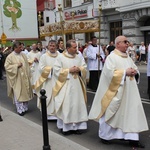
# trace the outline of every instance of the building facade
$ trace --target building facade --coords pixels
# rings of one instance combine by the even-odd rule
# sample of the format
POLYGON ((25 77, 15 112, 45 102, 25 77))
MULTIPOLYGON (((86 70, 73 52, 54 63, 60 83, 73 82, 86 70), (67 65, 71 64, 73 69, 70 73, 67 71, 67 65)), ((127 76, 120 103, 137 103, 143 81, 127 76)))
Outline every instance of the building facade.
MULTIPOLYGON (((103 44, 107 44, 111 41, 114 41, 115 37, 119 35, 125 35, 129 40, 130 41, 137 45, 139 45, 144 40, 145 44, 149 44, 150 40, 150 1, 148 0, 132 0, 128 1, 120 0, 54 0, 56 1, 50 0, 46 0, 49 1, 54 2, 54 9, 46 9, 44 13, 45 15, 44 20, 44 24, 48 24, 61 21, 60 20, 60 14, 58 10, 58 4, 61 4, 62 10, 62 17, 64 21, 69 20, 96 20, 101 19, 100 26, 100 34, 99 36, 99 32, 90 32, 86 33, 74 34, 73 31, 69 34, 66 34, 65 38, 67 40, 71 38, 75 38, 77 40, 82 44, 83 44, 89 40, 90 40, 91 36, 95 35, 99 38, 100 36, 100 43, 103 44), (101 4, 102 8, 101 14, 99 14, 99 4, 100 6, 101 4)), ((59 36, 51 37, 52 38, 58 39, 60 35, 59 36)), ((47 40, 50 37, 46 37, 47 40)))
MULTIPOLYGON (((60 15, 62 16, 63 21, 70 21, 77 20, 75 21, 82 20, 93 20, 94 15, 93 12, 93 0, 55 0, 51 0, 51 2, 53 1, 55 7, 51 8, 50 9, 50 4, 48 7, 48 1, 45 0, 45 4, 46 8, 44 12, 44 25, 52 24, 56 22, 60 22, 61 20, 60 15), (58 5, 60 4, 62 8, 62 10, 61 15, 60 12, 58 10, 58 5)), ((79 42, 83 44, 87 41, 91 39, 89 38, 96 33, 91 32, 83 33, 81 33, 75 34, 73 30, 74 30, 73 28, 72 32, 65 35, 65 41, 69 39, 75 39, 79 42)), ((61 35, 59 35, 50 37, 49 36, 45 37, 46 40, 50 40, 48 39, 51 38, 58 40, 61 35)), ((96 17, 95 19, 97 19, 96 17)))
MULTIPOLYGON (((60 13, 58 10, 58 4, 61 4, 62 10, 61 14, 64 21, 70 21, 77 20, 75 21, 84 20, 97 20, 101 19, 100 26, 100 32, 91 32, 81 33, 75 34, 73 29, 71 33, 67 33, 65 36, 65 40, 73 38, 80 42, 82 44, 90 40, 92 35, 96 35, 100 40, 100 44, 107 44, 111 41, 114 41, 115 37, 122 34, 126 36, 130 41, 138 45, 143 41, 148 45, 150 41, 150 0, 132 0, 128 1, 120 0, 32 0, 28 6, 28 2, 23 2, 20 0, 17 1, 21 4, 15 9, 6 9, 9 8, 13 8, 13 1, 9 4, 12 6, 8 6, 7 5, 5 9, 5 3, 10 0, 0 0, 1 4, 0 19, 1 23, 0 34, 2 35, 3 31, 6 35, 8 40, 17 39, 38 39, 38 30, 37 23, 39 26, 43 26, 61 21, 60 13), (16 18, 11 18, 9 14, 13 13, 13 10, 17 12, 16 18), (99 14, 99 4, 102 8, 101 14, 99 14), (29 26, 26 24, 30 24, 29 26)), ((52 38, 58 40, 61 34, 53 36, 45 36, 46 41, 52 38)))
POLYGON ((138 45, 143 41, 144 41, 146 45, 150 43, 150 1, 148 0, 132 0, 128 1, 120 0, 103 0, 101 1, 102 7, 102 16, 101 35, 101 42, 103 43, 107 43, 114 40, 116 36, 122 34, 126 36, 129 40, 137 45, 138 45))

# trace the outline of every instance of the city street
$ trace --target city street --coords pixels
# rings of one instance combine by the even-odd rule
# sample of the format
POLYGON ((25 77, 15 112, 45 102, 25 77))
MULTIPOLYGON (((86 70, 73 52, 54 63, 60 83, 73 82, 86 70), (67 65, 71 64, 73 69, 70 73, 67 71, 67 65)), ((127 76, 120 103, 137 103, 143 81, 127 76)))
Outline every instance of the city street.
MULTIPOLYGON (((94 121, 88 121, 88 128, 87 132, 82 134, 83 135, 74 135, 64 136, 64 138, 67 138, 91 150, 126 150, 131 149, 128 144, 128 142, 117 140, 112 141, 112 144, 110 145, 105 145, 101 143, 99 138, 98 135, 98 123, 94 121)), ((150 127, 150 100, 148 99, 147 90, 147 85, 146 66, 142 65, 143 66, 139 66, 141 74, 140 83, 139 85, 138 85, 143 104, 147 119, 149 125, 150 127)), ((7 94, 6 79, 2 80, 0 80, 0 106, 4 107, 4 108, 9 110, 13 112, 14 113, 16 113, 15 104, 14 106, 12 100, 7 97, 7 94)), ((23 117, 30 120, 39 125, 41 125, 42 124, 41 119, 41 114, 39 110, 37 109, 36 104, 37 106, 36 95, 33 100, 29 102, 29 109, 28 113, 24 116, 23 117)), ((149 150, 150 148, 150 131, 148 131, 140 134, 140 138, 142 142, 146 145, 146 148, 144 149, 149 150)), ((48 128, 52 131, 56 133, 61 135, 61 134, 57 128, 56 125, 56 121, 49 121, 48 124, 48 128)), ((95 93, 89 90, 87 91, 88 101, 88 110, 89 112, 95 93)), ((1 113, 3 117, 3 112, 1 112, 1 113)), ((5 135, 2 136, 5 138, 5 135)))
MULTIPOLYGON (((101 93, 103 97, 101 114, 97 115, 97 110, 95 107, 91 118, 98 115, 103 117, 109 122, 112 127, 128 132, 137 132, 146 129, 145 116, 143 120, 143 110, 139 104, 141 100, 145 113, 149 128, 150 128, 150 95, 147 94, 148 84, 147 71, 150 75, 150 0, 23 0, 0 0, 0 117, 0 150, 49 150, 44 148, 45 144, 49 140, 52 150, 134 150, 138 150, 128 145, 145 146, 145 150, 150 150, 150 130, 140 133, 139 143, 129 141, 121 139, 117 140, 113 140, 105 144, 99 137, 99 123, 94 120, 88 120, 85 104, 81 100, 87 93, 87 109, 89 114, 92 105, 96 90, 99 76, 108 55, 113 51, 115 51, 108 61, 108 68, 104 74, 109 77, 102 79, 102 87, 97 93, 101 93), (55 74, 56 78, 60 79, 52 92, 55 96, 57 111, 57 116, 67 116, 65 123, 70 122, 70 118, 76 118, 75 124, 86 119, 87 123, 87 130, 81 134, 78 132, 68 132, 72 135, 64 135, 62 131, 66 131, 63 125, 63 130, 58 130, 57 125, 57 121, 48 121, 48 135, 49 139, 44 140, 44 120, 46 121, 46 115, 42 118, 42 114, 39 108, 39 100, 37 109, 37 98, 36 94, 32 95, 32 87, 38 91, 42 85, 47 90, 46 96, 52 98, 51 91, 53 84, 55 74), (84 86, 82 82, 75 80, 80 75, 84 75, 84 65, 86 63, 89 71, 92 79, 83 95, 80 85, 84 86), (134 80, 130 82, 128 79, 132 80, 137 73, 132 67, 131 61, 126 57, 126 52, 136 64, 140 73, 140 82, 137 84, 141 98, 137 97, 137 89, 134 80), (7 82, 17 86, 10 92, 14 91, 14 101, 7 96, 7 82), (127 68, 126 66, 130 67, 126 70, 119 70, 119 74, 124 71, 125 72, 121 82, 120 74, 112 78, 112 72, 111 68, 117 68, 122 69, 127 68), (23 106, 17 105, 17 100, 22 101, 27 100, 33 98, 29 103, 29 109, 26 102, 23 106), (6 80, 6 73, 2 74, 3 63, 5 63, 5 69, 11 77, 6 80), (67 83, 64 82, 66 70, 70 70, 67 77, 67 83), (18 67, 17 74, 12 65, 18 67), (31 75, 31 81, 31 87, 28 79, 31 75), (113 80, 113 84, 106 83, 113 80), (85 62, 85 63, 79 59, 80 56, 85 62), (54 65, 56 59, 56 72, 54 65), (62 108, 64 113, 58 111, 62 108), (59 52, 65 54, 60 56, 59 52), (111 119, 115 113, 116 117, 111 119), (13 71, 18 75, 14 76, 13 71), (118 81, 120 85, 118 89, 118 81), (126 88, 121 84, 125 84, 126 88), (114 98, 111 103, 112 96, 114 98), (92 86, 89 85, 92 81, 92 86), (68 92, 71 97, 68 97, 68 92)), ((131 138, 136 139, 136 134, 123 134, 124 138, 131 138)), ((121 132, 115 135, 112 131, 114 137, 122 138, 121 132)), ((51 101, 46 104, 50 104, 54 102, 48 98, 47 99, 51 101)), ((99 107, 100 103, 93 103, 99 107)), ((73 124, 73 130, 77 126, 73 124)), ((98 99, 102 99, 98 94, 98 99)), ((50 106, 49 111, 53 111, 50 106)), ((105 132, 107 127, 104 125, 105 132)), ((83 123, 79 129, 85 124, 83 123)), ((108 132, 108 136, 112 134, 108 132)))

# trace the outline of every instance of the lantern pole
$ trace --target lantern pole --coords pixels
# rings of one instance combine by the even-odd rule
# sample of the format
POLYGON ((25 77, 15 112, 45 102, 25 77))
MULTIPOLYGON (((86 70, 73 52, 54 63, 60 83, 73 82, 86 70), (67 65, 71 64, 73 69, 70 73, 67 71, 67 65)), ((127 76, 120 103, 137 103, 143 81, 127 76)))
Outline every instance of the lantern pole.
POLYGON ((65 39, 64 35, 65 37, 64 30, 64 21, 62 17, 62 14, 61 13, 63 12, 61 4, 58 4, 58 9, 60 17, 60 21, 61 29, 62 37, 63 39, 64 47, 66 47, 66 43, 65 39))
MULTIPOLYGON (((100 39, 101 25, 101 14, 102 8, 100 4, 99 6, 99 56, 100 54, 100 39)), ((98 60, 98 78, 100 75, 100 60, 98 60)))
POLYGON ((42 15, 41 17, 41 12, 39 10, 38 15, 38 21, 39 25, 38 23, 39 27, 38 25, 39 35, 39 40, 40 38, 40 33, 41 21, 42 15))
POLYGON ((74 31, 75 21, 73 24, 75 13, 74 11, 71 12, 72 20, 72 38, 75 39, 75 35, 74 31))

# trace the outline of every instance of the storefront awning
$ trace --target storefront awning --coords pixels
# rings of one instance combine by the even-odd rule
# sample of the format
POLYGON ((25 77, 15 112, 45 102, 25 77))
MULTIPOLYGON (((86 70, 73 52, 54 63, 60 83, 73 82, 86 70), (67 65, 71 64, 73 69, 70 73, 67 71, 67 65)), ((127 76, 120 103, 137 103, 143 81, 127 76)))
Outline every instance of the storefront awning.
POLYGON ((80 33, 95 32, 99 32, 99 21, 97 20, 85 20, 87 21, 83 20, 85 21, 67 21, 59 22, 55 23, 40 27, 40 37, 50 36, 66 34, 69 34, 74 33, 72 34, 80 33))

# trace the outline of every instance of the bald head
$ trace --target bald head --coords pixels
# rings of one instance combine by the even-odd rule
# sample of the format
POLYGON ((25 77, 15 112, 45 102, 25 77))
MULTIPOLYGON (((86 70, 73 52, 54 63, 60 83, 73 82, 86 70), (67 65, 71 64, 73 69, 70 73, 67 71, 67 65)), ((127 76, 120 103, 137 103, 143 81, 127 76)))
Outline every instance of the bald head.
POLYGON ((126 51, 128 47, 129 43, 126 37, 121 35, 121 36, 116 37, 115 41, 115 45, 116 49, 117 49, 122 52, 126 52, 126 51))
POLYGON ((117 37, 116 37, 115 41, 115 46, 118 46, 116 44, 119 43, 119 42, 124 40, 125 39, 127 38, 124 36, 119 36, 117 37))

